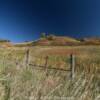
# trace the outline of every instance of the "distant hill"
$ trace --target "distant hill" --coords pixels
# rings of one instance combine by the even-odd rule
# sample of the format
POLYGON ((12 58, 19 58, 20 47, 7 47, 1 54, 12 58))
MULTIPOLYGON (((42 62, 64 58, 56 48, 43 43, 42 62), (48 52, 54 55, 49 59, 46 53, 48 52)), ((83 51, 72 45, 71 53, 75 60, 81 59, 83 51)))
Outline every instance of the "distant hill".
POLYGON ((48 35, 50 36, 44 37, 46 38, 41 38, 35 41, 27 42, 19 43, 14 46, 59 46, 72 45, 79 45, 80 43, 81 42, 76 39, 70 37, 60 36, 48 35))
POLYGON ((11 40, 6 40, 0 39, 0 48, 11 47, 14 45, 9 41, 11 40))
POLYGON ((100 38, 98 37, 90 37, 88 38, 83 38, 81 42, 83 43, 81 44, 88 45, 100 45, 100 38))
POLYGON ((32 41, 28 42, 18 43, 14 44, 14 46, 19 47, 32 46, 33 46, 34 42, 32 41))
POLYGON ((38 40, 26 42, 16 44, 14 45, 19 47, 30 46, 71 46, 86 45, 100 45, 100 38, 93 38, 95 37, 89 38, 77 39, 65 36, 58 36, 52 35, 48 35, 48 36, 38 39, 38 40))
POLYGON ((63 45, 61 46, 66 45, 76 45, 81 42, 73 38, 61 36, 49 36, 46 38, 42 38, 35 42, 34 41, 34 45, 45 45, 56 46, 63 45))

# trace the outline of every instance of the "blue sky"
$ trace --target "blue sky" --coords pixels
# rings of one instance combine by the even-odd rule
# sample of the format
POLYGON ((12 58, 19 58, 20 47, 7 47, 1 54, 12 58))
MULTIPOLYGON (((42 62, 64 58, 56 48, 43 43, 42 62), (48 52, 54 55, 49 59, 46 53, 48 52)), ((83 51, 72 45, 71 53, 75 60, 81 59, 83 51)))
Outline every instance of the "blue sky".
POLYGON ((13 42, 20 42, 33 40, 39 38, 41 32, 52 33, 56 34, 57 35, 64 35, 74 37, 83 37, 100 36, 100 0, 0 0, 0 38, 8 39, 12 41, 13 42))

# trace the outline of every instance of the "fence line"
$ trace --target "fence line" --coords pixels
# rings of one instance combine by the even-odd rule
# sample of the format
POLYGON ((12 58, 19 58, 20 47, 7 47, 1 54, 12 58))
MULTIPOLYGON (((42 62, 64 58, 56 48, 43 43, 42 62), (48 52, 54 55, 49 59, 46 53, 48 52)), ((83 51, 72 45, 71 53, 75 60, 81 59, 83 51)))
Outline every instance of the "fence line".
MULTIPOLYGON (((46 70, 47 69, 51 69, 52 71, 52 69, 56 70, 65 71, 72 71, 69 69, 67 70, 59 68, 51 68, 53 67, 49 68, 51 67, 46 67, 46 70)), ((42 70, 45 69, 45 67, 40 65, 30 64, 28 65, 33 66, 35 67, 33 68, 41 68, 42 70)))
POLYGON ((64 71, 69 71, 70 73, 70 75, 71 79, 75 78, 75 55, 74 54, 70 54, 70 69, 65 69, 67 70, 63 69, 59 68, 60 69, 56 68, 51 68, 47 66, 48 64, 49 56, 46 56, 45 58, 45 62, 44 66, 32 64, 29 64, 29 49, 27 49, 26 54, 26 62, 25 60, 26 65, 34 66, 34 68, 38 68, 36 67, 41 68, 42 71, 44 68, 47 74, 47 70, 50 69, 64 71))

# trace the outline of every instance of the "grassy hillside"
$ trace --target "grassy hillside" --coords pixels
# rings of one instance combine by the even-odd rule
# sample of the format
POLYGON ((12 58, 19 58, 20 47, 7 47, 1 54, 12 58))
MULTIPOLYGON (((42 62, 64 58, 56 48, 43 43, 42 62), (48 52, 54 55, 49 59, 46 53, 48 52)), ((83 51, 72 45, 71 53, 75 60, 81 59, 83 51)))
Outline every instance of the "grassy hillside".
POLYGON ((80 43, 81 42, 73 38, 61 36, 50 36, 52 35, 45 37, 46 38, 41 38, 35 41, 31 42, 26 42, 17 44, 14 46, 21 46, 19 47, 24 46, 60 46, 73 45, 79 45, 80 43))
POLYGON ((83 43, 86 45, 100 45, 100 38, 90 37, 92 38, 85 38, 83 39, 83 43))
POLYGON ((0 59, 1 57, 0 64, 0 100, 57 100, 61 100, 62 97, 65 100, 69 99, 70 100, 99 100, 100 90, 100 55, 100 47, 96 46, 84 46, 72 47, 60 46, 56 47, 44 46, 36 46, 32 48, 29 48, 29 64, 26 64, 26 54, 27 48, 23 48, 15 47, 7 49, 0 48, 0 59), (74 80, 70 79, 70 72, 63 71, 57 70, 49 70, 51 69, 45 70, 46 69, 41 70, 41 68, 38 68, 38 65, 45 65, 45 58, 48 54, 49 57, 47 66, 50 67, 62 69, 68 69, 70 66, 70 56, 68 56, 72 53, 76 54, 75 55, 75 76, 74 80))
POLYGON ((36 42, 35 45, 51 45, 55 46, 59 45, 57 46, 62 45, 62 46, 65 45, 74 45, 79 43, 80 42, 76 40, 76 39, 68 37, 57 36, 53 36, 53 37, 48 36, 47 38, 43 38, 36 42))
POLYGON ((15 47, 24 47, 29 46, 33 46, 33 41, 28 42, 18 43, 14 44, 15 47))
POLYGON ((25 42, 17 44, 14 45, 18 47, 33 46, 78 46, 81 45, 79 46, 84 45, 100 45, 100 39, 98 38, 89 38, 77 39, 65 36, 57 36, 53 35, 50 35, 43 37, 35 41, 25 42))
POLYGON ((8 47, 12 47, 14 45, 8 40, 4 40, 0 39, 0 46, 2 49, 2 47, 4 48, 8 47))

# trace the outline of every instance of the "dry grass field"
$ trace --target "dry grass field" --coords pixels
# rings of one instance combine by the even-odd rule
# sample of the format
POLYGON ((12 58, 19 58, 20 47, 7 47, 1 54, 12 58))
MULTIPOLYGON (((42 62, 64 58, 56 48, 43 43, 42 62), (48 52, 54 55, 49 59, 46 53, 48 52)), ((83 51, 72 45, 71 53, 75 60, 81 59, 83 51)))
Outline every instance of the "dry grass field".
POLYGON ((7 49, 1 48, 0 51, 0 100, 100 100, 100 46, 50 46, 35 46, 28 48, 29 50, 28 64, 26 61, 27 57, 26 54, 27 48, 23 47, 15 47, 5 48, 7 49), (70 54, 74 54, 75 56, 75 78, 73 79, 70 78, 70 72, 68 71, 57 70, 51 69, 47 69, 47 70, 36 67, 39 66, 45 66, 46 56, 48 56, 47 67, 50 68, 65 69, 65 70, 70 68, 70 54))

